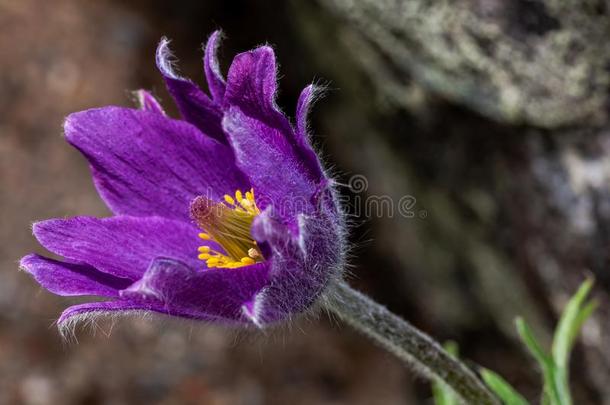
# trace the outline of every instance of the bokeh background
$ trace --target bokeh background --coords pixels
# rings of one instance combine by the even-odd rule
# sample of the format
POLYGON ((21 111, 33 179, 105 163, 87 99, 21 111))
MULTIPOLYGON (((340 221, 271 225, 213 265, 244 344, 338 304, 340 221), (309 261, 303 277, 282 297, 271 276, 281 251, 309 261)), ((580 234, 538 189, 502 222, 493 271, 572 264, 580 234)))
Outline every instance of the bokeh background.
POLYGON ((501 373, 534 403, 540 390, 539 375, 513 335, 513 317, 523 314, 547 342, 561 307, 585 276, 597 277, 595 294, 601 305, 575 350, 572 373, 576 404, 610 403, 610 320, 608 309, 610 238, 610 133, 608 125, 609 45, 608 3, 604 0, 571 1, 535 0, 385 1, 363 0, 273 1, 0 0, 0 404, 105 404, 431 404, 430 386, 362 337, 323 315, 264 332, 242 331, 157 317, 100 322, 97 326, 76 330, 77 343, 62 341, 53 322, 71 300, 52 296, 18 268, 18 258, 32 251, 44 253, 30 234, 31 221, 52 217, 109 214, 93 188, 85 160, 62 140, 62 120, 70 112, 106 105, 132 105, 132 89, 150 88, 172 115, 177 114, 154 66, 154 50, 161 36, 169 36, 182 73, 202 83, 201 44, 214 29, 223 28, 227 37, 221 49, 221 66, 226 69, 233 54, 263 43, 274 44, 281 67, 279 106, 292 116, 300 89, 312 81, 328 87, 311 115, 315 142, 341 183, 358 174, 367 178, 367 190, 342 189, 348 199, 386 195, 397 201, 406 194, 415 198, 414 217, 394 216, 368 217, 348 203, 352 226, 351 283, 438 339, 458 341, 463 357, 501 373))

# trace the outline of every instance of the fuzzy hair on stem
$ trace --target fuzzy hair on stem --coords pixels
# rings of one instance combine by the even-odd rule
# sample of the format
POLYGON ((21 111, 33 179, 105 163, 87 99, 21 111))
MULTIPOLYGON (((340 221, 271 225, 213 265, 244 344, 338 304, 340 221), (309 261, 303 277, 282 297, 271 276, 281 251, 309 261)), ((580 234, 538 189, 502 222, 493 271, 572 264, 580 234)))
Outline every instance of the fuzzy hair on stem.
POLYGON ((398 358, 409 367, 425 377, 441 381, 454 391, 463 403, 482 405, 499 405, 500 403, 473 372, 468 367, 445 351, 440 345, 424 333, 391 312, 386 308, 353 289, 342 280, 331 286, 321 302, 326 310, 371 339, 398 358))

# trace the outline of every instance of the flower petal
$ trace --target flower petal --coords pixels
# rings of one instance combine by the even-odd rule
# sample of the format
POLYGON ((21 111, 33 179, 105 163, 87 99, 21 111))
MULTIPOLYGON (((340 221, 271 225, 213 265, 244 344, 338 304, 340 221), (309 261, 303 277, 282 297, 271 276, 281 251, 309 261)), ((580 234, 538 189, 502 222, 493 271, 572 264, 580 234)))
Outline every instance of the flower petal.
POLYGON ((169 49, 169 40, 163 38, 159 44, 157 50, 156 58, 157 66, 163 77, 169 92, 174 99, 180 112, 185 120, 191 123, 207 135, 217 140, 222 143, 226 143, 226 139, 223 133, 220 125, 222 114, 220 107, 215 104, 196 84, 187 79, 178 76, 173 70, 171 60, 171 52, 169 49))
POLYGON ((197 319, 243 321, 241 310, 242 305, 253 298, 267 282, 268 263, 260 263, 250 266, 232 269, 210 269, 199 272, 182 263, 171 259, 157 258, 139 281, 121 292, 122 299, 132 302, 148 303, 161 308, 163 313, 197 319))
POLYGON ((311 147, 308 132, 308 128, 307 117, 310 109, 316 97, 316 89, 314 85, 309 85, 303 89, 299 97, 296 112, 296 122, 295 141, 298 147, 307 163, 310 170, 320 179, 324 176, 322 167, 318 158, 315 152, 311 147))
POLYGON ((101 272, 88 265, 62 262, 34 254, 22 258, 20 262, 20 267, 24 270, 32 275, 39 284, 54 294, 65 296, 94 295, 108 297, 118 297, 118 291, 123 289, 130 285, 131 281, 128 279, 117 277, 101 272))
POLYGON ((221 30, 217 30, 212 33, 207 42, 205 47, 204 64, 204 69, 209 89, 214 101, 218 105, 222 105, 226 88, 226 84, 222 74, 220 71, 217 55, 217 51, 222 34, 221 30))
POLYGON ((233 147, 237 166, 247 175, 257 195, 257 203, 262 210, 270 204, 274 206, 282 218, 289 219, 301 212, 311 212, 313 206, 310 197, 314 194, 315 186, 304 174, 304 169, 301 161, 296 158, 281 131, 268 125, 245 114, 237 107, 231 107, 223 119, 223 127, 228 136, 233 147))
POLYGON ((161 105, 154 97, 151 93, 145 90, 141 89, 135 92, 134 92, 136 97, 139 109, 151 112, 155 112, 162 115, 166 115, 161 105))
MULTIPOLYGON (((182 313, 174 311, 169 312, 164 304, 158 302, 134 301, 118 299, 119 300, 87 303, 72 306, 68 308, 62 313, 57 322, 61 334, 65 336, 73 335, 75 326, 80 323, 89 323, 105 316, 114 317, 130 315, 136 314, 143 315, 147 313, 154 312, 166 315, 179 316, 185 318, 208 321, 222 321, 221 319, 201 313, 194 314, 188 313, 182 313)), ((227 320, 223 320, 228 323, 227 320)))
POLYGON ((284 155, 299 163, 302 176, 307 177, 314 183, 319 182, 323 176, 322 170, 317 157, 309 145, 306 135, 306 118, 309 105, 313 97, 313 91, 304 91, 299 101, 297 116, 298 133, 296 133, 286 116, 280 111, 275 102, 277 83, 277 68, 273 49, 267 46, 263 46, 253 50, 242 53, 236 56, 229 70, 225 98, 225 117, 231 106, 237 106, 243 114, 259 121, 266 126, 272 128, 277 135, 272 138, 266 137, 265 141, 279 148, 284 155))
POLYGON ((225 194, 231 194, 237 189, 246 189, 250 186, 235 166, 232 151, 227 147, 204 135, 191 125, 182 121, 173 120, 152 112, 115 107, 88 110, 70 115, 65 122, 65 132, 67 140, 84 154, 91 166, 95 184, 101 196, 114 213, 138 216, 159 215, 189 221, 188 207, 191 200, 198 195, 205 195, 217 200, 225 194))
POLYGON ((229 105, 237 106, 246 114, 261 120, 268 125, 282 129, 289 129, 289 123, 275 103, 277 69, 273 49, 268 46, 263 46, 253 50, 241 53, 234 58, 228 73, 225 97, 225 102, 229 105))
MULTIPOLYGON (((194 268, 205 268, 205 264, 197 259, 197 248, 203 243, 197 238, 198 229, 190 224, 158 217, 135 217, 119 216, 109 218, 77 217, 69 219, 53 219, 35 223, 33 227, 34 235, 45 248, 69 260, 87 264, 102 272, 136 281, 140 278, 154 258, 161 255, 179 260, 194 268)), ((214 243, 209 244, 214 249, 220 248, 214 243)))

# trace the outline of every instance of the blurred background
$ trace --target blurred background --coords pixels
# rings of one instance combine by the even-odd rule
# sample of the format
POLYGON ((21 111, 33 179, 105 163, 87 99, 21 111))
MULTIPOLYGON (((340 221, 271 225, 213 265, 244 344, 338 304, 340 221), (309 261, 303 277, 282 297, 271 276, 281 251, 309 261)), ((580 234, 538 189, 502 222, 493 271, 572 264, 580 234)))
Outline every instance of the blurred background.
POLYGON ((182 74, 202 83, 201 46, 213 29, 222 28, 227 36, 220 53, 224 71, 234 54, 267 42, 274 45, 281 67, 279 106, 292 117, 300 88, 313 81, 327 86, 326 96, 313 108, 312 127, 316 144, 340 181, 347 183, 353 175, 364 176, 367 186, 358 190, 342 189, 349 201, 374 196, 411 196, 413 217, 394 215, 368 217, 350 203, 353 251, 351 283, 441 341, 456 340, 464 358, 500 372, 533 402, 537 402, 541 379, 514 335, 513 317, 523 315, 546 342, 567 299, 585 276, 595 276, 599 309, 586 327, 573 355, 572 381, 576 404, 610 404, 610 318, 607 295, 610 290, 610 135, 608 118, 610 73, 609 0, 460 0, 455 2, 414 0, 221 1, 101 0, 0 0, 0 404, 110 404, 431 404, 430 387, 368 341, 324 315, 258 334, 158 317, 107 322, 77 331, 78 344, 62 342, 53 322, 71 301, 45 292, 26 274, 18 271, 18 258, 32 251, 43 253, 30 233, 31 221, 52 217, 110 214, 94 191, 85 160, 62 139, 62 120, 70 112, 106 105, 132 105, 132 89, 150 88, 173 116, 177 113, 154 65, 154 49, 162 35, 170 37, 182 74))

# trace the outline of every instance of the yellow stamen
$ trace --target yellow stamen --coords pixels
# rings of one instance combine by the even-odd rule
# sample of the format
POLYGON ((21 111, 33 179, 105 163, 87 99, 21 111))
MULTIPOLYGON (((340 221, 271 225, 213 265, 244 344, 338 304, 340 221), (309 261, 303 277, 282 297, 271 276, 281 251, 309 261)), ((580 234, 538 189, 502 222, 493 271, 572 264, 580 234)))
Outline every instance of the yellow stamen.
POLYGON ((256 261, 249 257, 244 257, 239 261, 245 265, 251 265, 255 263, 255 262, 256 261))
POLYGON ((250 233, 250 228, 254 218, 261 213, 256 204, 252 188, 244 194, 241 190, 236 190, 234 199, 231 195, 223 195, 224 203, 219 203, 204 197, 197 197, 191 206, 191 213, 200 228, 204 229, 206 232, 199 233, 199 237, 204 240, 211 240, 219 244, 225 252, 220 252, 212 249, 208 246, 202 246, 198 248, 198 258, 206 261, 208 268, 236 268, 251 265, 264 260, 262 255, 250 233))
POLYGON ((245 199, 240 199, 242 200, 239 200, 240 205, 247 211, 249 211, 251 208, 252 210, 252 204, 249 200, 245 199))
POLYGON ((227 203, 231 205, 235 205, 235 201, 232 197, 228 195, 224 195, 224 199, 227 203))

